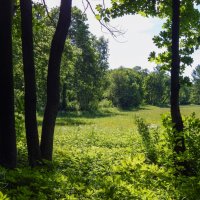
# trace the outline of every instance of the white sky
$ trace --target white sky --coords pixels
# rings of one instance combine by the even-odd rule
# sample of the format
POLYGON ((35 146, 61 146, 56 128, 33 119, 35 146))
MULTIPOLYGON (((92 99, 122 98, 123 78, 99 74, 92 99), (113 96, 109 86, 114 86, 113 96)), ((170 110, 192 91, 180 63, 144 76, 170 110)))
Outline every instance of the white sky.
MULTIPOLYGON (((152 51, 159 51, 153 43, 152 39, 154 35, 158 34, 161 29, 162 21, 156 18, 144 18, 138 15, 132 16, 126 16, 111 21, 111 24, 125 31, 125 34, 117 39, 117 40, 121 42, 117 42, 109 33, 103 33, 107 31, 102 32, 101 27, 99 23, 89 9, 86 11, 88 18, 88 22, 90 29, 92 33, 99 37, 103 35, 105 38, 109 39, 109 53, 110 55, 109 60, 110 68, 116 68, 121 66, 128 67, 140 66, 144 68, 148 68, 150 70, 155 67, 155 63, 149 63, 148 60, 149 53, 152 51)), ((60 0, 45 0, 49 8, 61 5, 60 4, 60 0)), ((194 59, 193 68, 200 63, 200 51, 197 51, 193 56, 194 59)), ((82 0, 73 0, 73 5, 77 6, 83 10, 82 0)), ((185 75, 190 75, 192 70, 189 66, 186 70, 185 75)), ((91 2, 101 2, 101 0, 95 0, 91 2)))

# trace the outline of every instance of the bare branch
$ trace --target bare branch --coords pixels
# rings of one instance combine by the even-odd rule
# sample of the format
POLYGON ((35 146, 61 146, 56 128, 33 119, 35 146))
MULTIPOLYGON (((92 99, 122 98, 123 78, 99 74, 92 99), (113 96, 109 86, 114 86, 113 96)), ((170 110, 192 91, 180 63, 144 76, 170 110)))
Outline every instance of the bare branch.
POLYGON ((105 4, 105 0, 103 0, 103 4, 104 10, 106 8, 105 4))
POLYGON ((85 15, 87 8, 88 10, 88 2, 87 5, 85 5, 84 0, 82 0, 82 3, 84 8, 84 12, 83 12, 85 15))
MULTIPOLYGON (((103 28, 104 28, 111 34, 114 39, 115 39, 119 36, 123 35, 125 33, 121 31, 115 27, 111 26, 109 23, 105 22, 100 19, 100 20, 97 19, 99 22, 100 23, 102 32, 103 32, 103 28)), ((87 7, 89 7, 92 12, 94 16, 98 15, 96 14, 94 9, 89 1, 90 0, 85 0, 87 3, 87 7)), ((105 4, 105 0, 103 0, 103 4, 104 8, 106 7, 105 4)))
POLYGON ((48 8, 46 4, 45 0, 42 0, 42 2, 45 8, 47 15, 54 27, 56 27, 56 23, 55 22, 50 15, 50 12, 49 14, 48 8))

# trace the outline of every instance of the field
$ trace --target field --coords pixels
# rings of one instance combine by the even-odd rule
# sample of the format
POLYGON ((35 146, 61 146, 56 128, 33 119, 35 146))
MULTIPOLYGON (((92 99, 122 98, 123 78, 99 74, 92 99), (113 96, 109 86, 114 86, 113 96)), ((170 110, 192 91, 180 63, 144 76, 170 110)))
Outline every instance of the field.
MULTIPOLYGON (((105 109, 96 113, 78 113, 60 114, 57 120, 57 124, 55 133, 54 154, 54 161, 53 165, 47 163, 47 168, 31 169, 23 164, 13 171, 7 171, 2 169, 0 176, 0 187, 3 193, 12 199, 37 199, 46 200, 63 199, 76 200, 80 199, 97 200, 103 199, 107 200, 112 199, 124 200, 139 199, 151 200, 162 199, 198 199, 199 182, 197 178, 193 177, 175 177, 172 170, 168 164, 154 163, 149 161, 146 157, 145 147, 141 135, 138 133, 135 121, 136 117, 141 117, 153 127, 161 127, 161 115, 165 113, 169 112, 169 108, 162 108, 150 106, 146 106, 137 110, 125 111, 121 111, 115 108, 105 109)), ((196 116, 200 117, 200 106, 185 106, 180 108, 183 115, 188 115, 193 112, 196 112, 196 116)), ((20 162, 23 163, 26 158, 24 140, 23 138, 18 141, 20 162)), ((40 123, 42 118, 39 118, 40 123)))

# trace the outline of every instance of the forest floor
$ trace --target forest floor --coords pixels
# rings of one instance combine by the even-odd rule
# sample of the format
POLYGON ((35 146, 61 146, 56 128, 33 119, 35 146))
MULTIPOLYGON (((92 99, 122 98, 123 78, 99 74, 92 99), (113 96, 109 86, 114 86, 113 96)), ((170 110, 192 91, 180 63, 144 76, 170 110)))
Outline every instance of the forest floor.
MULTIPOLYGON (((60 114, 58 118, 55 132, 54 153, 54 161, 53 165, 47 163, 47 167, 32 169, 27 167, 26 160, 27 156, 25 142, 25 138, 21 138, 18 142, 20 162, 23 163, 15 170, 9 171, 2 169, 0 172, 0 190, 12 200, 19 199, 19 200, 28 199, 55 200, 53 199, 82 200, 107 200, 111 199, 122 200, 130 200, 139 199, 143 200, 178 199, 199 199, 200 183, 198 176, 184 177, 179 177, 175 176, 170 162, 164 161, 151 162, 147 157, 144 141, 139 133, 135 122, 137 117, 141 117, 155 130, 162 126, 161 115, 169 112, 169 108, 163 108, 151 106, 147 106, 134 110, 124 111, 114 108, 104 109, 95 113, 78 113, 60 114)), ((197 117, 200 117, 200 106, 182 106, 181 111, 183 115, 188 115, 195 111, 197 117)), ((158 153, 162 151, 162 145, 158 143, 158 153)), ((39 124, 42 120, 39 116, 39 124)))

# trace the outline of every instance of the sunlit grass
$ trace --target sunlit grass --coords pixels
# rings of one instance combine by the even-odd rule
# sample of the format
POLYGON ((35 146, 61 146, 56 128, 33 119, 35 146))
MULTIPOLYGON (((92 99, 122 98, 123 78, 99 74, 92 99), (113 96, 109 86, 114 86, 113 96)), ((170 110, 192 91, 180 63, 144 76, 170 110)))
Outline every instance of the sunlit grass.
MULTIPOLYGON (((29 169, 25 164, 15 171, 11 171, 5 172, 3 183, 8 186, 1 190, 12 199, 20 200, 23 199, 42 199, 91 200, 129 200, 133 199, 150 200, 171 199, 175 200, 187 198, 196 199, 197 191, 199 191, 197 184, 191 187, 191 183, 198 182, 198 179, 186 179, 182 178, 179 183, 175 182, 175 178, 173 172, 169 167, 150 162, 145 158, 145 148, 141 136, 137 131, 135 120, 136 116, 144 118, 147 123, 161 126, 161 115, 169 112, 169 108, 163 108, 152 106, 146 106, 135 110, 124 111, 114 108, 104 109, 94 113, 71 113, 59 114, 56 124, 54 146, 54 158, 53 166, 39 169, 29 169), (181 184, 184 186, 183 190, 181 184)), ((196 112, 196 116, 200 118, 200 106, 182 106, 181 111, 183 115, 189 115, 193 112, 196 112)), ((24 143, 26 139, 19 141, 19 154, 20 160, 26 163, 27 155, 24 143)), ((41 131, 42 117, 38 116, 40 133, 41 131)))

